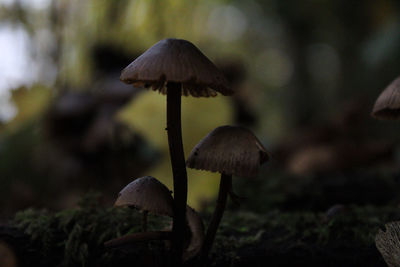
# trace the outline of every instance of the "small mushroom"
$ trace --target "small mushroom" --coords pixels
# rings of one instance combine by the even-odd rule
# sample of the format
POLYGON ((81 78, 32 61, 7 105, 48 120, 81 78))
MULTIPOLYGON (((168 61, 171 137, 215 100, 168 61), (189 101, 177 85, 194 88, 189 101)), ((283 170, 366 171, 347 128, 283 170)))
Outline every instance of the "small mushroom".
MULTIPOLYGON (((204 226, 201 218, 197 212, 194 209, 187 205, 186 216, 188 229, 190 232, 190 236, 185 234, 185 239, 187 243, 184 250, 182 257, 182 261, 186 262, 197 256, 201 250, 204 240, 204 226)), ((104 243, 104 246, 108 248, 113 248, 122 246, 136 242, 145 242, 153 240, 166 240, 168 245, 170 244, 171 238, 171 228, 169 227, 162 231, 156 231, 135 233, 126 235, 122 237, 116 238, 108 241, 104 243)))
POLYGON ((234 126, 222 126, 215 129, 199 142, 193 149, 187 160, 187 166, 191 168, 221 173, 221 179, 218 197, 216 207, 207 231, 201 254, 202 261, 205 262, 208 254, 212 246, 218 227, 223 215, 228 195, 232 189, 232 175, 236 175, 246 177, 251 177, 256 176, 260 165, 269 160, 269 155, 261 143, 252 132, 242 127, 234 126))
POLYGON ((385 89, 380 95, 376 101, 372 112, 372 116, 378 119, 387 119, 396 120, 400 119, 400 76, 390 84, 385 89))
POLYGON ((173 229, 173 242, 172 242, 174 265, 180 265, 183 248, 183 242, 187 196, 187 178, 182 140, 181 125, 181 95, 191 95, 197 97, 203 97, 214 96, 219 92, 225 95, 230 95, 234 93, 229 87, 227 81, 223 75, 211 61, 195 46, 191 43, 185 40, 171 38, 162 40, 154 45, 137 58, 122 71, 120 79, 125 83, 132 84, 136 87, 142 87, 151 88, 167 95, 167 123, 168 139, 174 182, 174 206, 173 229))
POLYGON ((160 215, 166 215, 172 217, 173 215, 173 199, 171 195, 171 191, 163 184, 153 177, 149 176, 145 176, 137 179, 130 183, 125 187, 121 191, 115 203, 115 206, 125 206, 134 207, 139 209, 143 211, 142 224, 143 232, 147 231, 147 217, 148 211, 160 215))

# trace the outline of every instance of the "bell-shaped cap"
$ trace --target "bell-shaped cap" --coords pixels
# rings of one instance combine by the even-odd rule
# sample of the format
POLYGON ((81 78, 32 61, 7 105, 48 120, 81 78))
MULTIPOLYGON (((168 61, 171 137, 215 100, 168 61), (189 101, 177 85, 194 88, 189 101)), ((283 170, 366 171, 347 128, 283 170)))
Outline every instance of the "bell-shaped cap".
POLYGON ((211 132, 196 145, 189 156, 187 162, 188 167, 196 169, 222 173, 229 175, 234 175, 246 177, 251 177, 256 176, 260 165, 269 159, 268 153, 261 143, 253 133, 246 128, 235 126, 222 126, 215 129, 211 132))
POLYGON ((204 230, 204 226, 201 218, 199 214, 193 209, 191 207, 187 206, 186 212, 186 216, 189 227, 191 234, 190 242, 188 246, 184 251, 183 256, 183 260, 184 262, 194 257, 200 253, 205 237, 204 230))
POLYGON ((376 101, 372 112, 372 116, 379 119, 400 119, 400 77, 399 77, 393 81, 380 95, 376 101))
POLYGON ((115 206, 126 206, 135 207, 139 209, 147 211, 160 215, 164 215, 173 216, 173 199, 171 195, 171 191, 163 184, 155 178, 150 176, 146 176, 137 179, 130 183, 125 187, 121 191, 115 203, 115 206))
POLYGON ((232 95, 233 91, 229 87, 228 83, 225 77, 211 61, 194 45, 190 42, 185 40, 171 38, 162 40, 151 47, 136 59, 123 70, 120 78, 124 83, 132 84, 137 87, 149 87, 166 94, 166 82, 174 82, 182 84, 182 94, 186 96, 190 94, 196 97, 202 97, 215 96, 217 91, 224 95, 232 95))

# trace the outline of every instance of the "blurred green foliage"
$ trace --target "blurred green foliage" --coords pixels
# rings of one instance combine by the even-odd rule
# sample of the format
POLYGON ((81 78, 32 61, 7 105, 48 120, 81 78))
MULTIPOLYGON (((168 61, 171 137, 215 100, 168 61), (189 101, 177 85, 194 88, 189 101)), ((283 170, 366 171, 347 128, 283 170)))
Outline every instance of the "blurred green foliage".
POLYGON ((247 71, 247 78, 244 86, 251 88, 250 101, 257 109, 262 121, 260 131, 272 140, 294 125, 318 121, 337 111, 346 100, 360 97, 372 102, 382 88, 398 75, 400 54, 395 48, 399 40, 398 3, 392 0, 355 2, 326 0, 322 1, 280 1, 276 0, 228 1, 141 0, 123 1, 87 0, 83 1, 51 1, 46 9, 30 9, 16 0, 13 5, 1 6, 3 13, 7 14, 2 20, 24 25, 32 37, 32 46, 39 46, 53 57, 58 70, 58 87, 65 85, 72 89, 87 88, 100 78, 96 74, 96 64, 91 49, 100 44, 110 45, 122 52, 132 54, 132 59, 160 39, 171 37, 188 39, 197 45, 212 59, 224 60, 233 58, 243 63, 247 71), (49 31, 45 39, 37 40, 41 30, 49 31))
MULTIPOLYGON (((0 25, 22 26, 29 35, 33 58, 38 61, 39 83, 12 100, 18 108, 18 116, 11 121, 0 126, 2 137, 21 131, 14 137, 27 140, 17 142, 21 146, 8 150, 15 143, 11 142, 0 149, 7 159, 3 162, 1 174, 11 175, 19 154, 24 162, 29 162, 30 149, 35 142, 35 136, 23 135, 30 119, 39 120, 41 112, 53 96, 68 90, 80 90, 97 91, 106 77, 118 81, 118 72, 125 67, 122 63, 109 72, 101 71, 95 49, 101 46, 106 46, 129 58, 128 63, 157 41, 169 37, 183 38, 192 41, 213 61, 223 63, 233 61, 245 68, 244 80, 233 85, 237 88, 239 97, 254 109, 259 121, 254 129, 267 148, 276 143, 283 137, 296 130, 298 126, 306 126, 324 121, 341 110, 348 101, 357 100, 365 102, 372 107, 373 101, 384 87, 399 74, 400 54, 397 48, 400 40, 399 3, 394 0, 351 2, 343 0, 306 1, 254 0, 247 1, 231 0, 121 0, 117 1, 97 0, 74 1, 64 0, 50 1, 43 8, 32 8, 29 1, 14 1, 0 5, 0 25), (54 79, 47 78, 54 71, 54 79)), ((172 184, 167 150, 165 128, 165 98, 152 92, 139 94, 117 117, 129 124, 163 152, 165 158, 148 173, 164 181, 168 186, 172 184)), ((217 126, 234 123, 232 101, 228 98, 219 96, 214 99, 200 99, 188 98, 183 100, 183 130, 186 155, 205 134, 217 126)), ((218 175, 189 170, 189 203, 199 207, 199 201, 212 197, 217 190, 218 175)), ((394 124, 378 122, 370 120, 367 135, 393 137, 399 127, 394 124)))

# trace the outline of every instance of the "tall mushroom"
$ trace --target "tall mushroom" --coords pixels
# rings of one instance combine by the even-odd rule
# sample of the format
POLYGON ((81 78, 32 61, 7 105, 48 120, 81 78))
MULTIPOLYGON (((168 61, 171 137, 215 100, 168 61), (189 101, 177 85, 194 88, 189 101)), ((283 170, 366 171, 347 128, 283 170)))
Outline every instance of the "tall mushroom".
POLYGON ((135 60, 123 70, 120 79, 124 82, 139 87, 151 88, 167 95, 167 123, 168 139, 173 176, 174 198, 173 236, 172 245, 174 264, 176 266, 181 264, 180 260, 182 255, 187 195, 187 178, 182 140, 181 123, 181 95, 191 95, 195 97, 205 97, 214 96, 219 92, 224 95, 230 95, 234 93, 229 87, 225 78, 212 62, 195 46, 191 43, 185 40, 177 39, 164 39, 155 44, 135 60))
POLYGON ((223 215, 227 200, 227 196, 231 192, 232 186, 232 175, 247 177, 251 177, 256 176, 260 165, 269 160, 269 155, 261 143, 252 132, 242 127, 234 126, 222 126, 215 129, 200 141, 193 149, 187 160, 187 166, 191 168, 221 173, 221 178, 219 192, 216 207, 208 227, 201 254, 202 260, 204 264, 212 246, 218 227, 223 215))
POLYGON ((379 119, 400 119, 400 76, 390 84, 385 89, 380 95, 376 101, 372 112, 372 116, 379 119))

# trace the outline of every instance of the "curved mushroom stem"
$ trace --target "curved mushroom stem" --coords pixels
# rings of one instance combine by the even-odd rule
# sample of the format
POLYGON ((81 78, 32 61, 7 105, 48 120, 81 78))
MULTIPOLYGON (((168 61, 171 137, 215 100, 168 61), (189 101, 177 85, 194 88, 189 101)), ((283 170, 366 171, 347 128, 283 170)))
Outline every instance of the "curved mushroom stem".
POLYGON ((147 232, 147 223, 148 211, 144 210, 143 212, 142 210, 142 232, 147 232))
POLYGON ((167 240, 171 239, 171 232, 169 231, 155 231, 153 232, 143 232, 126 235, 121 237, 110 240, 104 243, 104 246, 108 248, 113 248, 117 247, 136 242, 142 242, 154 240, 167 240))
POLYGON ((216 206, 210 223, 208 227, 204 243, 202 248, 201 255, 201 265, 205 265, 207 261, 208 255, 212 247, 218 227, 222 218, 225 208, 227 200, 228 195, 231 190, 232 180, 232 176, 222 173, 221 178, 218 197, 216 206))
POLYGON ((181 84, 179 83, 167 82, 167 125, 168 139, 173 176, 174 198, 173 213, 174 211, 172 234, 173 232, 172 243, 172 266, 181 266, 182 260, 184 230, 186 225, 186 213, 187 191, 187 177, 184 153, 182 140, 181 121, 181 84))

